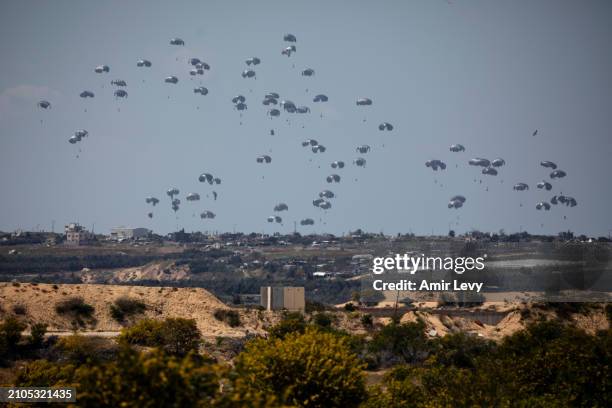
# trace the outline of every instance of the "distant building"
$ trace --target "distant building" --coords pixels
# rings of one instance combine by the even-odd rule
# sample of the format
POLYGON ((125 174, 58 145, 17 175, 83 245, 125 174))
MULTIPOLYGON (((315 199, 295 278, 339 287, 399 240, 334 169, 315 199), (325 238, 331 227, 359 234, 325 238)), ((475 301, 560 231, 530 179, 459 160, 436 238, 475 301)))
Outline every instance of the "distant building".
POLYGON ((281 310, 285 309, 291 311, 298 311, 303 312, 305 309, 305 296, 304 287, 274 287, 269 286, 260 288, 261 305, 267 310, 281 310))
POLYGON ((86 244, 90 242, 92 238, 92 234, 86 230, 80 225, 77 223, 71 223, 65 226, 66 244, 73 246, 77 246, 86 244))
POLYGON ((131 228, 120 226, 122 227, 116 227, 111 229, 110 238, 117 241, 132 240, 136 240, 140 238, 144 238, 148 236, 150 232, 147 228, 131 228))

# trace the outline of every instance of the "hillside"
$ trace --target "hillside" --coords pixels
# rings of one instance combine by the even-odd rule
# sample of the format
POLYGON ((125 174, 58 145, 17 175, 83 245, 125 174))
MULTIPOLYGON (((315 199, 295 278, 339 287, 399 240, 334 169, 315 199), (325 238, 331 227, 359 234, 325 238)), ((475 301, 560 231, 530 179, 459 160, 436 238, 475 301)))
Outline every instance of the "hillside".
POLYGON ((199 329, 205 337, 224 336, 236 337, 243 336, 247 333, 264 333, 263 324, 270 317, 273 321, 275 317, 263 312, 263 320, 259 319, 256 311, 238 310, 241 316, 242 325, 236 328, 232 328, 214 318, 213 313, 218 309, 229 309, 220 300, 202 288, 177 288, 87 284, 63 284, 59 285, 43 284, 24 284, 0 283, 0 319, 14 312, 16 306, 21 306, 22 318, 28 323, 42 322, 48 325, 49 332, 71 331, 73 327, 71 319, 57 314, 54 305, 63 300, 77 296, 95 308, 92 320, 82 330, 100 332, 118 332, 123 326, 110 317, 110 306, 117 298, 128 297, 140 300, 146 304, 146 310, 144 316, 157 319, 172 317, 192 318, 196 320, 199 329))

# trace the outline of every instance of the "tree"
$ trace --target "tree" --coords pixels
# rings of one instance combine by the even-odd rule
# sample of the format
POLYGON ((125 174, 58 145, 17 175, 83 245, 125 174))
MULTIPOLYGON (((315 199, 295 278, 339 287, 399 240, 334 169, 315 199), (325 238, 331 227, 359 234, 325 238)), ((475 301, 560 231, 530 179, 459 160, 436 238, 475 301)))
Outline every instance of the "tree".
POLYGON ((297 333, 287 334, 284 338, 256 339, 247 344, 246 349, 236 359, 236 380, 249 391, 273 394, 284 405, 316 407, 339 407, 356 406, 365 399, 366 394, 363 370, 364 366, 350 350, 345 339, 332 333, 323 332, 310 327, 303 334, 297 333))
POLYGON ((270 337, 283 339, 289 334, 293 333, 297 333, 301 334, 305 332, 306 327, 306 323, 304 317, 301 313, 297 312, 291 312, 285 314, 280 322, 276 325, 269 329, 269 333, 270 337))
POLYGON ((429 348, 428 342, 424 332, 425 326, 423 322, 419 321, 418 322, 401 324, 395 323, 388 324, 375 334, 369 346, 370 351, 378 354, 383 363, 401 362, 406 363, 413 363, 424 359, 427 355, 429 348))
POLYGON ((191 351, 198 351, 201 340, 201 334, 194 319, 174 318, 167 318, 166 320, 158 321, 151 319, 143 319, 133 326, 123 330, 119 338, 120 342, 127 344, 147 346, 150 347, 159 347, 171 354, 179 356, 183 356, 187 354, 191 351))

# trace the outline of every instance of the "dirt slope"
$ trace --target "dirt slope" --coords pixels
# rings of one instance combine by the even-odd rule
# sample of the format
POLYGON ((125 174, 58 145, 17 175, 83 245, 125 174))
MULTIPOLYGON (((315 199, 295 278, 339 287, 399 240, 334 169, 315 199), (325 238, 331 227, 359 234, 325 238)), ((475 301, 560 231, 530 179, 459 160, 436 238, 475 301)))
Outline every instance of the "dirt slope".
POLYGON ((10 283, 0 283, 0 318, 15 313, 15 305, 21 305, 26 313, 20 316, 28 323, 42 322, 47 324, 49 331, 68 331, 72 329, 72 319, 58 315, 55 310, 55 306, 59 301, 76 296, 82 297, 89 304, 95 307, 93 319, 83 330, 91 331, 110 332, 119 331, 123 326, 110 317, 110 307, 116 298, 125 296, 143 301, 148 306, 144 316, 159 319, 174 317, 193 318, 204 336, 243 336, 247 333, 264 333, 263 327, 264 321, 258 318, 257 312, 237 309, 241 315, 242 327, 233 328, 215 319, 213 313, 218 309, 230 309, 217 298, 202 288, 167 288, 117 285, 79 284, 63 284, 59 285, 43 284, 22 284, 15 286, 10 283))

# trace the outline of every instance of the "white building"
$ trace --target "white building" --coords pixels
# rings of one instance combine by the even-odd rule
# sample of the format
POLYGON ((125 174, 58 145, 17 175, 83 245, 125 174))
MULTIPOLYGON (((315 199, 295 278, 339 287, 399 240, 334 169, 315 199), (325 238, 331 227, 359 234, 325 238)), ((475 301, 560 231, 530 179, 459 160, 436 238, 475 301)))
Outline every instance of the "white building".
POLYGON ((120 226, 122 227, 116 227, 111 229, 110 238, 117 241, 131 240, 135 240, 149 236, 150 231, 145 228, 131 228, 120 226))
POLYGON ((66 244, 76 246, 86 244, 90 241, 92 237, 90 233, 77 223, 71 223, 65 226, 66 244))

